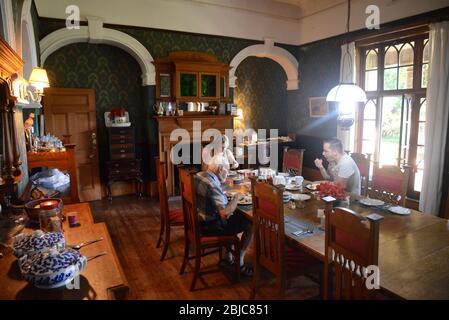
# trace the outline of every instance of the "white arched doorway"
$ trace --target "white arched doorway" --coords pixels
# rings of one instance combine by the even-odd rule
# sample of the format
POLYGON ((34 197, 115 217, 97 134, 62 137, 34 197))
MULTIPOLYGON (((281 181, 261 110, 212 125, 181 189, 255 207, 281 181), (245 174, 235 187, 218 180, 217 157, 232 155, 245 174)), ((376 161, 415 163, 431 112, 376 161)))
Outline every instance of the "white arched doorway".
POLYGON ((88 26, 80 26, 79 29, 70 29, 64 28, 53 32, 45 37, 40 41, 41 55, 41 65, 43 66, 46 60, 52 53, 69 44, 84 42, 102 44, 106 44, 118 47, 130 54, 140 65, 142 72, 142 86, 155 85, 155 69, 152 63, 153 59, 151 55, 145 47, 138 41, 134 38, 122 32, 115 30, 103 27, 103 22, 102 18, 87 16, 88 26))
POLYGON ((274 41, 271 39, 265 39, 265 44, 253 45, 242 50, 234 57, 230 63, 229 86, 235 89, 237 77, 235 75, 237 68, 242 61, 248 57, 253 56, 264 58, 269 58, 281 65, 287 76, 286 86, 287 90, 297 90, 299 86, 298 73, 298 63, 295 57, 285 49, 274 46, 274 41))

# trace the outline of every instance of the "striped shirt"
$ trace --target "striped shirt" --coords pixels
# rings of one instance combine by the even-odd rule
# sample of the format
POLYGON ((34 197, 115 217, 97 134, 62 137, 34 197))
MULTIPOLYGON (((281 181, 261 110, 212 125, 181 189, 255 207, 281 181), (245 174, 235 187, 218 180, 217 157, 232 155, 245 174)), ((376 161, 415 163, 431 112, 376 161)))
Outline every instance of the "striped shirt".
POLYGON ((197 194, 197 207, 199 211, 200 220, 204 222, 221 222, 219 211, 224 209, 228 204, 227 198, 221 186, 220 180, 218 178, 214 173, 207 171, 203 171, 196 174, 196 179, 195 179, 197 194))

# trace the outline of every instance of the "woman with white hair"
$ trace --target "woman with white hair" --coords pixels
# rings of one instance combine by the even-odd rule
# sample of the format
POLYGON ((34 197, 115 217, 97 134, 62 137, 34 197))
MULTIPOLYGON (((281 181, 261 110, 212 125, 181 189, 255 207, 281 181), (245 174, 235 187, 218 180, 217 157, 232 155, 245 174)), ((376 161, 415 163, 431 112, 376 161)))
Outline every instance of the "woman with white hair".
POLYGON ((222 163, 226 164, 229 169, 237 169, 239 165, 234 156, 233 153, 229 147, 230 146, 229 139, 226 135, 221 135, 221 146, 217 145, 216 141, 213 141, 204 147, 202 153, 202 162, 203 164, 202 169, 204 172, 207 168, 207 164, 208 166, 211 162, 212 158, 222 157, 222 163))

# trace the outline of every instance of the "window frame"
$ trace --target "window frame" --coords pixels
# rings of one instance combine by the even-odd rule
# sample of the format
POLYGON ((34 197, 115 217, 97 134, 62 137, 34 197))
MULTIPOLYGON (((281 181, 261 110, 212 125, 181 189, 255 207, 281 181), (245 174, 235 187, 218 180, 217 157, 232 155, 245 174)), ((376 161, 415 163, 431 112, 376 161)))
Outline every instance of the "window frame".
MULTIPOLYGON (((367 101, 373 100, 376 106, 376 124, 375 151, 371 158, 374 163, 379 162, 379 158, 381 139, 380 140, 382 120, 382 98, 390 96, 402 96, 401 122, 398 165, 402 167, 406 166, 411 167, 411 171, 407 193, 407 197, 415 200, 419 200, 420 192, 414 190, 414 185, 416 169, 417 149, 419 126, 419 116, 421 104, 421 98, 426 98, 426 94, 427 88, 422 88, 423 53, 425 42, 429 38, 428 28, 421 28, 418 33, 414 29, 407 34, 402 31, 397 34, 391 34, 384 36, 379 36, 375 39, 364 40, 356 42, 356 48, 358 56, 358 63, 357 82, 360 87, 365 88, 366 58, 368 53, 372 50, 377 50, 377 90, 373 91, 366 91, 367 101), (413 73, 413 83, 412 88, 406 89, 399 89, 399 84, 400 52, 398 52, 398 77, 397 82, 398 86, 396 90, 384 90, 385 51, 386 48, 400 44, 404 44, 414 42, 413 73), (404 131, 403 114, 406 107, 406 99, 411 99, 411 109, 409 129, 410 131, 409 141, 407 141, 408 151, 405 160, 403 157, 403 137, 404 131)), ((356 111, 355 138, 355 152, 362 153, 363 139, 363 124, 365 119, 364 112, 366 104, 361 104, 361 108, 356 111)))

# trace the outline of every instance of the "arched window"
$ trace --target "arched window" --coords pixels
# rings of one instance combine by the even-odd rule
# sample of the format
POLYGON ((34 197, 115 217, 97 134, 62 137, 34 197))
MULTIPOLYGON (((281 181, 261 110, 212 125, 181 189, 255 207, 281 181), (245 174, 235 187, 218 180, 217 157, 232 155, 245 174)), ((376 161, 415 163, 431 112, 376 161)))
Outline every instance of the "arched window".
POLYGON ((419 193, 421 188, 423 169, 425 113, 426 107, 425 102, 429 63, 428 30, 415 31, 407 38, 402 32, 399 38, 392 37, 386 41, 384 37, 379 37, 377 43, 372 39, 357 42, 361 67, 360 79, 367 93, 368 100, 362 112, 358 112, 357 123, 357 132, 355 152, 372 153, 372 159, 380 165, 386 165, 405 166, 413 168, 408 187, 408 197, 419 199, 419 193))

